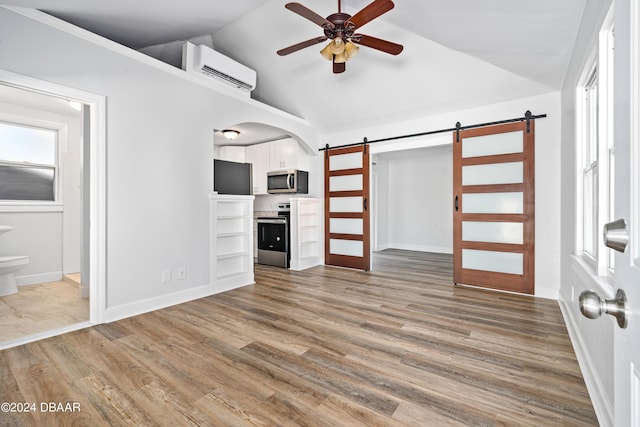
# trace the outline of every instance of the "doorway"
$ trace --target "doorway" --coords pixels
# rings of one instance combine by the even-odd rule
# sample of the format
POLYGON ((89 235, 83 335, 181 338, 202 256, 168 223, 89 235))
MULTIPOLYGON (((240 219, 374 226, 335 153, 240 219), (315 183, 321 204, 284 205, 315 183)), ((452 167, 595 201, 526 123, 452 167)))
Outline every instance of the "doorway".
MULTIPOLYGON (((104 121, 105 101, 103 97, 0 70, 0 89, 3 93, 0 111, 2 122, 52 130, 56 133, 55 160, 53 165, 30 164, 31 169, 49 168, 53 197, 43 200, 25 200, 9 195, 0 202, 0 223, 8 221, 11 229, 0 242, 1 255, 23 255, 27 260, 22 270, 14 273, 18 292, 4 297, 6 309, 13 313, 17 323, 11 323, 10 332, 0 330, 0 350, 102 322, 104 317, 104 121)), ((3 165, 7 171, 22 165, 10 160, 3 165)))
MULTIPOLYGON (((389 249, 411 251, 418 255, 426 253, 449 256, 453 255, 453 240, 452 236, 453 222, 453 210, 450 202, 453 178, 452 163, 452 146, 450 142, 446 144, 383 152, 376 152, 372 145, 372 208, 372 239, 374 252, 380 252, 389 249)), ((375 262, 380 258, 374 257, 372 263, 372 269, 376 268, 375 262)))

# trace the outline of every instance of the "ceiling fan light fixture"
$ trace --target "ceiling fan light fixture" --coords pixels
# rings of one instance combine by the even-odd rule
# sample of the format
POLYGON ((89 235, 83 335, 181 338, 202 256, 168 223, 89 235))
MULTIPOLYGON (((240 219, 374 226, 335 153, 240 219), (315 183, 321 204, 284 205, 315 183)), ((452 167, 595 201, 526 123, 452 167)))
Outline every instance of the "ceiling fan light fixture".
POLYGON ((359 49, 359 48, 355 43, 348 41, 345 46, 345 52, 348 60, 349 59, 350 59, 358 53, 359 49))
POLYGON ((231 129, 226 129, 222 131, 223 135, 229 140, 232 140, 238 137, 240 133, 239 131, 231 129))
POLYGON ((346 63, 348 59, 348 57, 345 50, 345 52, 341 53, 342 54, 335 55, 333 63, 346 63))
POLYGON ((330 47, 331 45, 331 51, 334 55, 338 55, 342 54, 345 50, 345 44, 344 42, 341 38, 337 37, 331 42, 330 47))
POLYGON ((333 42, 329 42, 320 52, 320 54, 326 59, 330 61, 334 60, 333 59, 333 54, 331 50, 331 47, 333 42))

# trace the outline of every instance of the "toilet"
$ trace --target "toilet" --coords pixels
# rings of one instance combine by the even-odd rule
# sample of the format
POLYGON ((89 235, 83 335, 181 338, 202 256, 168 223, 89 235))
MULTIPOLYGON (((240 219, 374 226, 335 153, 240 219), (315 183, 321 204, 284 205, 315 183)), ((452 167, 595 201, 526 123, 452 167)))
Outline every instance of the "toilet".
MULTIPOLYGON (((28 264, 29 260, 28 256, 0 256, 0 297, 14 294, 18 292, 14 274, 28 264)), ((0 235, 13 230, 13 227, 7 226, 0 226, 0 235)))

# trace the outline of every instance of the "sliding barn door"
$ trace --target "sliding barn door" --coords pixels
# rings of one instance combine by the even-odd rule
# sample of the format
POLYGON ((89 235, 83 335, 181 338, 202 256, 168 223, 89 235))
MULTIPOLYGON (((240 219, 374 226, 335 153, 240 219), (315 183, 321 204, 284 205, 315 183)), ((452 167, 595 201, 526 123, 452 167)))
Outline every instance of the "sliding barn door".
POLYGON ((370 270, 369 188, 369 159, 368 148, 365 144, 360 146, 337 149, 332 149, 325 151, 325 264, 361 269, 366 271, 370 270))
POLYGON ((534 120, 466 130, 454 133, 454 283, 464 284, 530 294, 534 294, 534 120))

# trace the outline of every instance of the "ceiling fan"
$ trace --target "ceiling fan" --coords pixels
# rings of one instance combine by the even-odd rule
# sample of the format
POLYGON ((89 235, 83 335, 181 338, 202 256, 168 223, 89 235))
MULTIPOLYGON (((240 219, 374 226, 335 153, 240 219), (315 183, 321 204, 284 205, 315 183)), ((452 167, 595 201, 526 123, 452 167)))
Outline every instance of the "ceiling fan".
POLYGON ((359 33, 354 32, 369 22, 394 8, 394 3, 390 0, 375 0, 352 16, 341 11, 341 1, 338 0, 338 12, 324 18, 301 4, 294 2, 286 4, 284 7, 324 28, 324 35, 307 40, 279 50, 276 54, 283 56, 328 40, 332 40, 319 52, 327 59, 333 62, 333 73, 343 73, 346 69, 346 61, 355 55, 359 49, 358 45, 362 45, 394 55, 398 55, 403 49, 402 45, 359 33))

